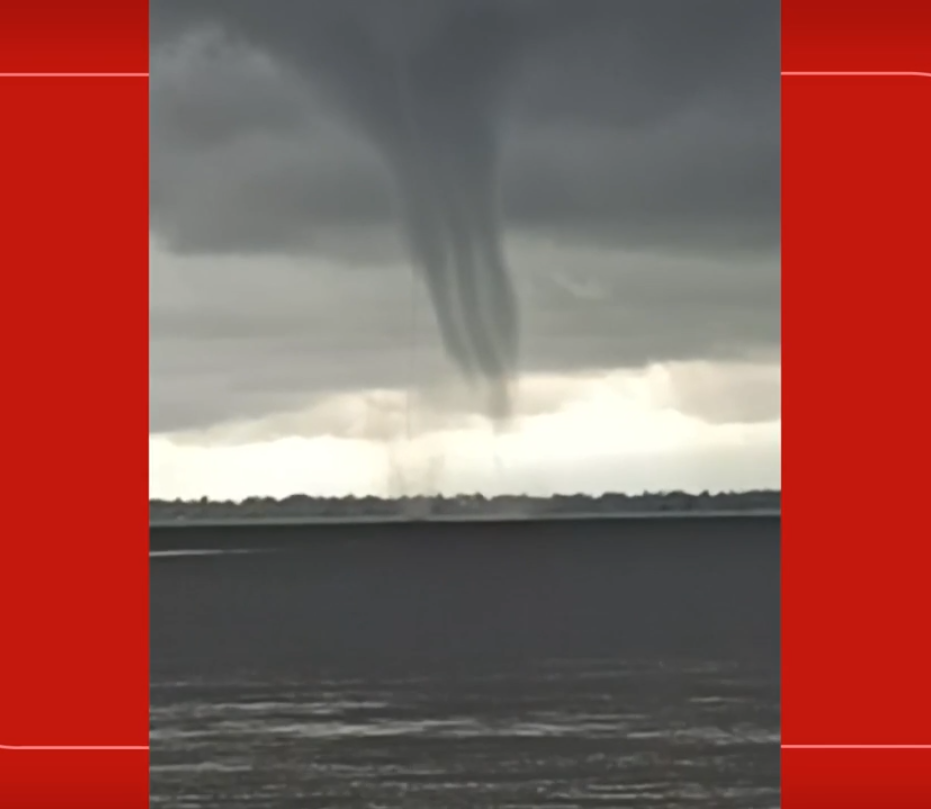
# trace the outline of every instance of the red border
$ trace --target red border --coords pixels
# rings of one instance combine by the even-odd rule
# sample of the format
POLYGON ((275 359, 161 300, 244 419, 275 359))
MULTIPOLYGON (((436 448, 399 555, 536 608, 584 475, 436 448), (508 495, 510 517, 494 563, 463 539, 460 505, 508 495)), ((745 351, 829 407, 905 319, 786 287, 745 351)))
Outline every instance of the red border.
POLYGON ((787 0, 782 0, 783 71, 887 70, 908 71, 927 71, 929 67, 929 38, 931 30, 931 8, 924 0, 787 0))
MULTIPOLYGON (((785 807, 931 806, 931 750, 796 749, 794 745, 931 744, 931 705, 926 688, 931 672, 923 641, 929 611, 927 573, 931 559, 922 512, 923 466, 928 440, 924 420, 924 349, 928 320, 926 286, 931 257, 927 236, 931 174, 931 77, 792 77, 783 78, 784 419, 787 426, 784 448, 783 629, 783 801, 785 807)), ((931 71, 931 5, 890 0, 879 3, 783 0, 783 71, 931 71)))
MULTIPOLYGON (((148 95, 146 78, 18 78, 0 77, 2 235, 0 247, 6 314, 0 323, 4 345, 5 508, 0 583, 0 745, 141 746, 142 750, 0 750, 0 806, 132 809, 148 805, 148 662, 147 417, 148 95)), ((132 1, 34 2, 6 4, 0 12, 0 73, 148 71, 147 4, 132 1)))
POLYGON ((148 3, 136 0, 23 0, 0 4, 0 73, 29 72, 55 73, 94 72, 146 73, 148 69, 148 3), (146 46, 142 48, 142 37, 146 38, 146 46))
POLYGON ((837 806, 846 809, 927 809, 929 802, 928 774, 931 770, 931 750, 827 750, 811 751, 790 749, 783 751, 782 806, 791 809, 832 809, 837 806))
POLYGON ((808 77, 784 79, 784 169, 785 419, 788 426, 784 462, 786 478, 783 556, 784 744, 931 744, 931 702, 926 697, 931 668, 917 623, 928 616, 928 578, 931 556, 919 512, 923 453, 926 448, 923 351, 928 339, 927 274, 931 261, 927 234, 931 180, 931 77, 808 77))

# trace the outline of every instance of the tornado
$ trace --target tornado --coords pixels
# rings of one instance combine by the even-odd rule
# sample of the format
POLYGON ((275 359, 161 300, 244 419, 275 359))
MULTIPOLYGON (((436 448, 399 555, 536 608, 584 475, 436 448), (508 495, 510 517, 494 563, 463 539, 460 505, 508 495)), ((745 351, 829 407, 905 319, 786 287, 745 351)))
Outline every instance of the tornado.
POLYGON ((412 263, 427 289, 445 354, 468 380, 483 383, 491 395, 489 406, 496 416, 506 416, 510 406, 509 392, 518 367, 519 315, 517 299, 503 244, 499 189, 500 128, 508 86, 515 73, 524 38, 517 9, 525 6, 513 0, 468 0, 464 2, 401 0, 373 4, 364 0, 305 0, 292 30, 283 39, 281 18, 271 23, 257 9, 265 4, 232 3, 216 4, 243 39, 273 48, 328 98, 354 128, 367 139, 384 160, 392 180, 397 218, 412 263))
POLYGON ((185 22, 225 30, 231 37, 271 53, 321 93, 383 158, 392 181, 397 219, 413 265, 427 290, 445 353, 462 375, 491 392, 489 407, 497 416, 506 416, 510 407, 509 392, 518 367, 519 329, 518 301, 504 251, 499 193, 500 132, 510 81, 515 77, 522 52, 533 32, 532 20, 549 4, 539 0, 284 0, 264 4, 253 0, 163 0, 159 4, 161 33, 182 29, 185 22))
POLYGON ((399 67, 399 86, 409 146, 406 154, 391 157, 413 257, 426 282, 447 352, 465 374, 502 386, 516 373, 518 342, 518 309, 512 279, 505 260, 498 196, 498 128, 505 91, 519 40, 513 19, 494 7, 474 6, 450 17, 399 67), (426 241, 432 243, 432 250, 422 249, 426 241))

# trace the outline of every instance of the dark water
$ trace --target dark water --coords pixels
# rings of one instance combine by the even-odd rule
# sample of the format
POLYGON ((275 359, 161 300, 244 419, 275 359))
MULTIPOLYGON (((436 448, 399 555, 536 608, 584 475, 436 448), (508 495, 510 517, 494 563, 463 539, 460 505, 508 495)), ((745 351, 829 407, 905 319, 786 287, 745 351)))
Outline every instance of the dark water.
MULTIPOLYGON (((270 552, 159 558, 152 563, 151 797, 153 805, 173 807, 774 807, 779 805, 779 520, 715 523, 567 524, 561 527, 464 529, 414 529, 262 532, 234 538, 241 549, 260 548, 270 552)), ((187 545, 208 547, 218 541, 215 535, 191 533, 187 545)), ((153 548, 177 542, 153 535, 153 548)))

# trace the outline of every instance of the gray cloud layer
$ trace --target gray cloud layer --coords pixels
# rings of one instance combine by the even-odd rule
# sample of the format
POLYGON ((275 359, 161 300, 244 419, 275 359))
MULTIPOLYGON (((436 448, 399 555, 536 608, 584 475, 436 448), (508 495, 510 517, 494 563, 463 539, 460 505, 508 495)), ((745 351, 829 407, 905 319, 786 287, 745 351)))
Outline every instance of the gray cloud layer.
MULTIPOLYGON (((501 107, 493 119, 500 140, 500 196, 510 261, 523 310, 521 367, 527 371, 641 366, 645 361, 739 357, 745 350, 772 350, 779 346, 779 4, 769 0, 505 0, 508 72, 478 73, 493 80, 495 93, 480 95, 501 107)), ((390 168, 344 90, 331 84, 345 74, 327 69, 352 46, 334 34, 334 20, 357 19, 386 47, 404 51, 427 41, 456 8, 485 6, 484 0, 163 0, 152 5, 152 229, 169 250, 185 258, 154 263, 152 281, 153 430, 177 428, 290 407, 318 392, 409 383, 409 280, 405 284, 403 243, 395 226, 390 168), (296 265, 268 257, 267 284, 286 284, 259 294, 259 284, 239 277, 235 256, 295 257, 296 265), (345 273, 319 271, 319 259, 346 263, 345 273), (180 394, 195 379, 206 389, 198 396, 180 394)), ((493 68, 495 43, 487 35, 455 64, 467 67, 474 88, 477 67, 493 68)))
MULTIPOLYGON (((521 6, 550 9, 556 33, 528 40, 503 105, 503 204, 510 227, 633 246, 776 247, 779 233, 779 5, 769 0, 694 1, 672 0, 543 0, 521 6)), ((152 194, 154 223, 182 249, 208 252, 303 249, 317 243, 338 251, 341 237, 329 245, 325 232, 365 231, 393 223, 386 170, 368 142, 327 99, 324 72, 312 59, 314 25, 334 7, 385 8, 380 16, 417 18, 416 9, 480 4, 482 0, 392 0, 378 4, 309 0, 237 1, 165 0, 152 6, 155 22, 178 6, 256 33, 244 42, 198 32, 191 14, 187 36, 156 41, 152 72, 152 194)), ((481 63, 488 58, 478 38, 473 59, 481 63)), ((542 13, 524 13, 526 27, 542 13)), ((371 245, 372 255, 381 255, 382 244, 371 245)))

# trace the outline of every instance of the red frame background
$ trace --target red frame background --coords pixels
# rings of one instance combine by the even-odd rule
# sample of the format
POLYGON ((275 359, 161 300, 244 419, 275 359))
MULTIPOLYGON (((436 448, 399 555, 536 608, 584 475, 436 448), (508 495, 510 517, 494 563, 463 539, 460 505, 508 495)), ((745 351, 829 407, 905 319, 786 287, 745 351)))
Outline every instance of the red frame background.
MULTIPOLYGON (((5 519, 0 572, 0 800, 3 806, 131 809, 148 805, 148 616, 147 470, 148 386, 148 103, 146 77, 12 77, 24 73, 147 73, 148 9, 139 0, 33 0, 0 9, 0 154, 3 158, 0 258, 7 311, 1 322, 5 375, 5 519), (28 750, 48 746, 129 746, 137 749, 28 750), (95 513, 105 492, 107 512, 95 513)), ((783 212, 785 401, 783 622, 784 805, 789 808, 931 806, 931 718, 926 684, 931 677, 922 642, 929 606, 921 474, 928 451, 924 375, 929 314, 925 289, 931 254, 926 235, 931 202, 931 6, 923 0, 783 0, 784 72, 859 71, 925 72, 926 76, 786 76, 783 80, 783 212), (909 749, 826 749, 818 745, 914 745, 909 749)))
POLYGON ((928 283, 931 255, 927 234, 931 193, 931 4, 918 1, 783 0, 783 72, 893 72, 914 74, 890 76, 783 76, 783 378, 784 382, 783 505, 783 805, 789 809, 931 806, 931 667, 922 641, 930 611, 927 573, 931 560, 921 494, 929 430, 923 423, 925 348, 929 341, 928 283))
POLYGON ((4 516, 0 552, 0 803, 11 809, 134 809, 148 806, 148 541, 147 537, 148 329, 148 5, 137 0, 33 0, 0 7, 0 154, 2 158, 0 263, 6 312, 0 323, 5 389, 0 420, 4 428, 4 516), (139 77, 33 77, 35 73, 123 73, 139 77), (30 750, 22 746, 138 748, 30 750))

